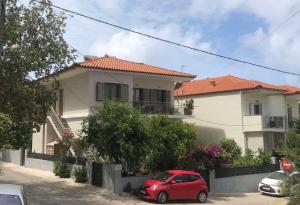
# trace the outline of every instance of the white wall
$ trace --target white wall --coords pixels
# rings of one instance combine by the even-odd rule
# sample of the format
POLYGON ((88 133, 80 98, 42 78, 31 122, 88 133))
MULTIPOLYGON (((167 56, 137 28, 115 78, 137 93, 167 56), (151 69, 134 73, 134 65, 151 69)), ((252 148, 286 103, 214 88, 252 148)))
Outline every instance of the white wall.
POLYGON ((235 140, 243 150, 245 146, 244 137, 242 126, 241 98, 240 92, 227 92, 225 93, 218 93, 188 97, 181 97, 179 101, 179 106, 186 101, 184 100, 193 98, 194 102, 193 116, 189 119, 184 120, 195 125, 198 130, 198 138, 200 143, 214 143, 218 142, 220 138, 226 137, 235 139, 235 140))
POLYGON ((259 149, 264 149, 264 143, 263 132, 248 132, 246 133, 247 143, 247 148, 251 150, 255 151, 259 149))
POLYGON ((60 81, 60 85, 63 90, 64 90, 63 97, 63 117, 75 116, 82 115, 87 115, 89 111, 89 91, 88 93, 89 88, 88 84, 89 80, 89 74, 87 73, 83 73, 73 77, 65 79, 60 81))

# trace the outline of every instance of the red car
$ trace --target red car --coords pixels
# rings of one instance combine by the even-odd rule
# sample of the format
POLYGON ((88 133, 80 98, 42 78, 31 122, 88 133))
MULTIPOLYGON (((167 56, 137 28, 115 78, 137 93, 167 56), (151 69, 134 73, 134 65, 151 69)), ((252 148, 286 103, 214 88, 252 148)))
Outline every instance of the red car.
POLYGON ((194 172, 190 171, 178 170, 168 170, 152 178, 145 181, 143 185, 139 190, 139 192, 144 199, 156 200, 159 203, 166 203, 167 200, 171 200, 190 199, 197 200, 201 203, 205 203, 207 199, 208 195, 208 188, 206 182, 202 178, 199 173, 194 172))

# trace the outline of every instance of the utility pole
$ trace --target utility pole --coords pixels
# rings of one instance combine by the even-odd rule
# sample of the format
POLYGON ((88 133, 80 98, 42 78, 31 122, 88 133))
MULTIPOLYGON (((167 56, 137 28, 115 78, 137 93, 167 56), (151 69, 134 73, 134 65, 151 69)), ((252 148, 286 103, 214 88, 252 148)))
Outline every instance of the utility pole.
POLYGON ((0 53, 2 53, 3 45, 3 40, 5 33, 5 18, 6 4, 6 0, 0 0, 0 53))

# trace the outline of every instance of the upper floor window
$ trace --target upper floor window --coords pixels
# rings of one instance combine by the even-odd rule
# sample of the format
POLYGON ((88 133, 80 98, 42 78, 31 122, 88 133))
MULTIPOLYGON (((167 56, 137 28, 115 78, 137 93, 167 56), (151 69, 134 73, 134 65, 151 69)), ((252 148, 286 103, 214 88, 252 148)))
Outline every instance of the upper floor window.
POLYGON ((249 103, 249 114, 252 115, 262 115, 262 104, 257 103, 253 104, 255 103, 251 103, 250 105, 249 103))
POLYGON ((166 90, 150 89, 138 88, 134 88, 134 101, 137 102, 154 102, 152 103, 159 102, 164 102, 169 103, 170 101, 171 94, 170 91, 166 90))
POLYGON ((110 83, 106 83, 98 82, 96 86, 96 99, 97 101, 101 101, 106 99, 113 100, 118 100, 126 102, 128 102, 128 94, 129 96, 128 89, 128 85, 124 84, 110 83))

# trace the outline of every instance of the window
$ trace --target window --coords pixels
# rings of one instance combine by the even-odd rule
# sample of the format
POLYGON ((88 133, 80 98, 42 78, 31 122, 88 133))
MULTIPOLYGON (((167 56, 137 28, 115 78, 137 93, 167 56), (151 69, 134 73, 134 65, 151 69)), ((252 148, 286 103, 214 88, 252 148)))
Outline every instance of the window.
POLYGON ((177 182, 175 183, 180 183, 189 182, 190 180, 190 179, 189 175, 178 175, 173 179, 177 182))
POLYGON ((189 175, 189 181, 192 182, 200 179, 200 176, 194 175, 189 175))
POLYGON ((249 111, 250 115, 262 115, 262 104, 257 103, 253 104, 251 103, 249 107, 249 111))
POLYGON ((106 99, 113 100, 118 100, 126 102, 128 102, 128 94, 129 96, 128 89, 128 85, 124 84, 110 83, 106 83, 98 82, 96 86, 96 100, 98 101, 102 101, 106 99))
POLYGON ((172 176, 174 175, 172 174, 167 172, 163 172, 159 174, 152 178, 155 180, 158 180, 164 182, 172 176))
POLYGON ((19 197, 19 196, 14 195, 10 195, 0 194, 0 204, 11 205, 21 205, 21 201, 19 197))
POLYGON ((121 88, 120 84, 109 83, 105 83, 104 86, 104 94, 106 99, 115 100, 119 100, 121 97, 121 88))

